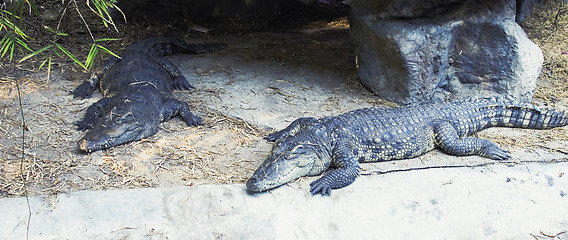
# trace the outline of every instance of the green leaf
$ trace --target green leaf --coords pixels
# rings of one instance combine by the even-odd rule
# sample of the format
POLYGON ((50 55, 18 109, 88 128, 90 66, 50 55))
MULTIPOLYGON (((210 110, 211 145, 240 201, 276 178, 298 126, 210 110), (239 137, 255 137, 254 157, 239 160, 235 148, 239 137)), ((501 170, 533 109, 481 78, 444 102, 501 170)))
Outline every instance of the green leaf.
POLYGON ((0 57, 4 57, 7 52, 14 44, 14 37, 15 36, 6 34, 5 36, 5 40, 0 50, 3 53, 0 56, 0 57))
POLYGON ((104 38, 102 39, 96 39, 95 42, 108 41, 116 41, 121 39, 111 38, 104 38))
POLYGON ((50 57, 46 59, 40 64, 40 65, 37 70, 39 70, 49 61, 50 62, 51 61, 51 57, 50 57))
POLYGON ((98 51, 97 45, 95 42, 91 47, 91 48, 87 57, 87 59, 85 63, 85 66, 89 69, 90 69, 93 63, 98 51))
POLYGON ((26 49, 31 52, 32 51, 23 40, 19 38, 15 38, 16 43, 18 43, 18 44, 26 49))
MULTIPOLYGON (((25 56, 17 62, 20 63, 39 54, 44 51, 49 49, 54 45, 49 45, 45 47, 31 53, 25 56)), ((42 64, 43 66, 43 63, 42 64)), ((41 69, 41 66, 40 67, 41 69)))
POLYGON ((10 48, 11 52, 10 50, 10 56, 9 60, 12 61, 14 53, 15 45, 16 44, 11 44, 10 48))
POLYGON ((3 49, 4 49, 4 45, 8 42, 11 35, 9 34, 5 34, 1 41, 0 40, 0 45, 2 45, 2 48, 1 48, 0 47, 0 51, 1 53, 1 49, 3 49))
POLYGON ((2 24, 4 28, 11 31, 25 39, 29 37, 17 26, 17 24, 16 26, 12 20, 5 17, 4 16, 2 24))
POLYGON ((58 32, 54 29, 48 26, 45 26, 44 24, 44 29, 48 30, 50 32, 55 34, 59 36, 69 36, 69 34, 61 32, 58 32))
POLYGON ((100 45, 98 45, 96 46, 102 50, 102 51, 115 57, 121 59, 121 57, 108 49, 100 45))
POLYGON ((87 69, 85 65, 79 61, 76 57, 61 45, 57 43, 55 43, 56 46, 71 59, 76 63, 85 69, 87 69))
POLYGON ((48 80, 49 81, 51 74, 50 76, 51 70, 51 65, 52 67, 51 60, 52 60, 51 56, 47 59, 49 59, 48 64, 47 74, 48 80))
POLYGON ((52 28, 48 26, 44 26, 46 25, 42 26, 45 27, 43 28, 49 31, 49 32, 56 33, 56 31, 52 28))
POLYGON ((102 19, 102 23, 103 23, 105 27, 109 28, 109 24, 113 26, 116 31, 118 31, 114 22, 110 14, 109 9, 114 8, 121 12, 120 9, 115 5, 116 1, 114 0, 87 0, 87 4, 92 12, 94 13, 102 19), (91 2, 94 7, 94 10, 91 6, 91 2))

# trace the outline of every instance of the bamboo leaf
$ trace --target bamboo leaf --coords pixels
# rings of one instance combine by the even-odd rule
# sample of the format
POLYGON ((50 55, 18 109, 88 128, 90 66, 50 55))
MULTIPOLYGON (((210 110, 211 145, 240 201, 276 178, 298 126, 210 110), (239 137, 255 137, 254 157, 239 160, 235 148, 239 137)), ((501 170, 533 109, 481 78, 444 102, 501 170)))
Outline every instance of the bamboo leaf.
POLYGON ((42 26, 45 27, 43 28, 49 31, 49 32, 56 33, 56 31, 52 28, 48 26, 44 26, 46 25, 42 26))
POLYGON ((105 6, 104 5, 104 1, 93 1, 93 5, 94 5, 97 11, 96 13, 103 21, 103 25, 104 23, 105 27, 108 27, 107 21, 108 23, 108 21, 105 16, 104 11, 105 6))
POLYGON ((98 45, 96 46, 102 50, 102 51, 115 57, 121 59, 121 57, 108 49, 100 45, 98 45))
POLYGON ((10 56, 9 60, 12 61, 14 54, 15 45, 13 42, 10 47, 10 56))
POLYGON ((51 65, 52 67, 51 60, 52 60, 51 56, 47 59, 49 59, 48 63, 48 67, 47 71, 48 81, 49 81, 51 74, 50 76, 51 70, 51 65))
POLYGON ((102 19, 102 23, 108 28, 109 24, 113 26, 116 31, 118 31, 114 22, 111 16, 109 9, 113 8, 116 9, 122 13, 115 4, 117 2, 114 0, 87 0, 87 4, 92 12, 94 13, 102 19), (92 8, 90 3, 95 6, 93 7, 92 8))
POLYGON ((5 35, 7 36, 6 40, 0 49, 1 52, 2 50, 2 55, 1 53, 0 57, 4 57, 7 52, 10 48, 10 47, 14 45, 14 39, 13 41, 14 36, 12 35, 5 35))
POLYGON ((50 32, 55 34, 59 36, 69 36, 69 34, 61 32, 58 32, 54 29, 50 27, 44 25, 44 28, 50 32))
POLYGON ((95 43, 92 45, 86 60, 85 65, 88 69, 90 69, 94 61, 95 57, 96 56, 98 51, 97 44, 95 43))
MULTIPOLYGON (((39 54, 44 51, 49 49, 54 45, 49 45, 45 47, 31 53, 25 56, 17 62, 20 63, 39 54)), ((43 66, 43 63, 42 64, 43 66)), ((41 66, 40 67, 41 69, 41 66)))
POLYGON ((9 19, 5 18, 4 20, 6 28, 8 28, 15 33, 15 34, 20 36, 25 39, 29 37, 16 25, 9 19))
POLYGON ((19 38, 15 38, 16 43, 18 43, 18 44, 26 49, 31 52, 32 51, 23 40, 19 38))
POLYGON ((2 45, 2 48, 1 48, 0 47, 0 51, 1 53, 1 49, 3 49, 4 49, 4 44, 6 44, 8 42, 11 35, 7 34, 6 33, 0 42, 0 45, 2 45))
POLYGON ((85 69, 87 69, 85 65, 79 61, 76 57, 61 45, 57 43, 54 44, 60 49, 58 50, 60 50, 76 63, 85 69))
POLYGON ((50 57, 48 58, 46 58, 40 65, 37 70, 41 70, 41 68, 52 58, 50 57))
POLYGON ((96 39, 95 42, 110 41, 116 41, 120 39, 112 38, 104 38, 102 39, 96 39))
POLYGON ((57 57, 61 58, 62 56, 62 55, 59 50, 58 52, 57 49, 52 49, 52 52, 56 54, 57 57))

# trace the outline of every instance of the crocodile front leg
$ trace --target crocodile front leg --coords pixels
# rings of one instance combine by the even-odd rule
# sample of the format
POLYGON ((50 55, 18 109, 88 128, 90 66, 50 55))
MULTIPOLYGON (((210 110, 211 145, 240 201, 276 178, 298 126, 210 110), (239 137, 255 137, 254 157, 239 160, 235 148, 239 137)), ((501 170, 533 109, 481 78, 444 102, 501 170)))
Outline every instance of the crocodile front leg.
POLYGON ((88 80, 85 81, 75 89, 72 93, 74 96, 74 98, 78 98, 83 99, 91 97, 93 93, 96 89, 99 84, 100 79, 105 72, 121 60, 115 57, 112 57, 104 62, 103 66, 100 70, 93 73, 88 80))
POLYGON ((164 117, 170 118, 178 115, 190 126, 198 126, 203 124, 202 118, 193 114, 190 110, 189 106, 186 102, 182 102, 174 98, 169 98, 165 100, 165 106, 163 110, 164 117))
MULTIPOLYGON (((318 193, 329 196, 331 193, 332 189, 342 188, 353 183, 359 174, 359 163, 350 147, 346 147, 338 146, 331 157, 333 157, 332 164, 335 168, 329 170, 320 178, 311 183, 310 184, 310 191, 313 196, 318 193)), ((348 145, 347 143, 340 145, 348 145)))
POLYGON ((492 142, 488 140, 472 137, 459 138, 456 129, 452 126, 453 125, 445 120, 434 125, 434 136, 435 144, 449 154, 461 156, 473 155, 477 155, 497 160, 505 160, 511 157, 508 151, 502 149, 492 142))
POLYGON ((79 121, 78 121, 74 124, 78 127, 77 129, 82 131, 85 130, 92 129, 97 120, 102 117, 105 112, 106 107, 108 106, 111 100, 111 98, 103 98, 93 104, 88 108, 83 120, 79 121))
POLYGON ((265 138, 267 141, 274 142, 280 139, 282 139, 288 136, 294 135, 304 128, 316 121, 317 121, 317 119, 313 117, 303 117, 305 118, 300 118, 292 122, 289 126, 284 129, 270 134, 266 137, 265 138))

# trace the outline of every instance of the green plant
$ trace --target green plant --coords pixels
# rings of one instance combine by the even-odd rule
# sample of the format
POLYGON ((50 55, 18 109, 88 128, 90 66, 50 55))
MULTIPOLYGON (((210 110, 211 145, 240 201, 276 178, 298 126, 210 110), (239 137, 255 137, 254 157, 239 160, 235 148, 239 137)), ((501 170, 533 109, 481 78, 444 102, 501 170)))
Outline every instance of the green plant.
MULTIPOLYGON (((99 51, 118 57, 120 57, 101 44, 105 42, 117 39, 108 38, 96 39, 91 32, 90 28, 85 19, 77 4, 77 0, 62 1, 63 10, 56 27, 42 26, 44 31, 52 35, 52 41, 46 44, 39 49, 33 51, 27 44, 32 38, 25 33, 21 26, 25 23, 24 18, 26 14, 31 15, 39 15, 34 3, 28 0, 13 0, 10 10, 5 3, 1 5, 0 12, 0 30, 2 33, 2 38, 0 41, 0 58, 6 57, 12 63, 15 59, 15 52, 18 51, 24 56, 16 61, 20 63, 32 58, 42 55, 47 55, 38 68, 39 69, 47 65, 48 76, 51 69, 52 56, 54 54, 58 56, 66 56, 78 65, 85 69, 90 69, 99 51), (63 45, 57 42, 58 38, 66 38, 69 34, 60 31, 60 24, 66 13, 69 8, 73 9, 77 12, 88 31, 93 42, 90 48, 88 55, 84 61, 79 60, 76 56, 63 45)), ((118 32, 109 10, 113 8, 118 10, 116 5, 116 0, 86 0, 86 4, 92 13, 100 17, 105 27, 109 28, 111 27, 118 32)))

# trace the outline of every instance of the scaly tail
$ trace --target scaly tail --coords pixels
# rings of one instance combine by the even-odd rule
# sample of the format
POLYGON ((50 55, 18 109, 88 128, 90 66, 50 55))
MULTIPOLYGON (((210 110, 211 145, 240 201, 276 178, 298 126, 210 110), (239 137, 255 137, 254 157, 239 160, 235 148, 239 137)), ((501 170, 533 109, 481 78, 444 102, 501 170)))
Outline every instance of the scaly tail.
POLYGON ((178 39, 162 38, 156 38, 143 41, 141 44, 146 51, 148 55, 153 56, 165 56, 174 54, 179 53, 194 53, 199 54, 217 50, 224 49, 226 45, 218 43, 208 43, 190 44, 178 39))
POLYGON ((568 113, 556 111, 551 109, 538 109, 531 106, 514 105, 514 104, 496 101, 492 103, 488 100, 480 100, 476 102, 472 101, 468 103, 475 104, 480 103, 486 106, 477 109, 473 108, 466 111, 469 115, 474 117, 466 120, 471 124, 464 121, 452 124, 445 121, 441 121, 434 126, 435 144, 450 154, 463 156, 470 155, 477 155, 497 160, 502 160, 509 159, 511 156, 508 151, 502 149, 492 142, 488 140, 468 136, 472 133, 488 127, 511 127, 537 129, 547 129, 564 126, 568 125, 568 113))
POLYGON ((528 107, 514 106, 506 106, 501 112, 500 116, 497 116, 497 122, 496 126, 525 128, 536 129, 547 129, 564 126, 568 125, 568 113, 556 111, 553 109, 540 109, 528 107))

